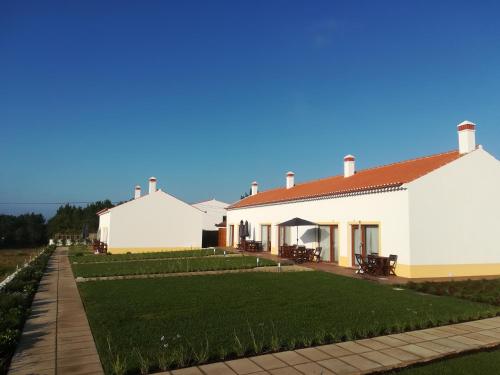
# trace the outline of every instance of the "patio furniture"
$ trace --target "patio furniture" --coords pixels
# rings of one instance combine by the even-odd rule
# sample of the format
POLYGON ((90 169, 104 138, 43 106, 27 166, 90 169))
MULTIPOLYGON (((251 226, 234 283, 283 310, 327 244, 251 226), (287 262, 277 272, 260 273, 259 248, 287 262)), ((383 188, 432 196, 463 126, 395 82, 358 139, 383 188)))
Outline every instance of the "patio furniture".
POLYGON ((396 276, 395 270, 396 268, 398 256, 393 254, 390 254, 389 257, 389 274, 392 275, 396 276))
POLYGON ((318 247, 314 250, 313 257, 312 261, 319 263, 321 260, 322 247, 318 247))
POLYGON ((389 276, 390 270, 389 261, 389 257, 385 257, 374 254, 370 254, 369 256, 368 254, 368 261, 371 272, 374 276, 389 276))
POLYGON ((366 274, 370 274, 371 272, 371 270, 369 264, 365 258, 363 258, 361 254, 355 254, 355 259, 359 267, 356 273, 360 274, 361 273, 366 274))

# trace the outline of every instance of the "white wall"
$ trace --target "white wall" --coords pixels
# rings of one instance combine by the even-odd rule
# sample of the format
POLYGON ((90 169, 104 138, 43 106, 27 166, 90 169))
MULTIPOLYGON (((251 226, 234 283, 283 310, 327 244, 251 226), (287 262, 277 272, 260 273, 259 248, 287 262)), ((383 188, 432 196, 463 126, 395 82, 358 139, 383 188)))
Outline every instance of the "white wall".
POLYGON ((228 203, 223 202, 214 199, 210 200, 193 204, 193 206, 205 212, 203 216, 203 230, 211 230, 213 231, 218 230, 217 224, 221 223, 223 220, 223 216, 225 216, 227 211, 228 203))
POLYGON ((500 263, 500 162, 482 149, 478 149, 449 164, 408 184, 410 214, 411 264, 418 265, 469 264, 500 263))
MULTIPOLYGON (((228 210, 228 231, 231 224, 235 224, 235 237, 238 237, 238 225, 241 220, 248 220, 250 227, 250 235, 252 239, 255 231, 255 239, 260 240, 260 224, 272 224, 272 251, 276 253, 278 245, 277 224, 293 218, 298 217, 318 223, 339 224, 339 256, 344 258, 351 265, 351 236, 350 223, 361 221, 365 223, 378 223, 380 228, 381 255, 398 254, 401 262, 409 262, 408 194, 405 190, 395 191, 328 199, 256 207, 228 210)), ((299 237, 308 227, 304 227, 301 232, 299 228, 299 237)), ((296 231, 294 227, 292 233, 293 239, 296 231)))
POLYGON ((108 243, 109 235, 110 219, 111 215, 110 211, 107 211, 107 212, 99 216, 99 230, 100 234, 99 239, 101 242, 108 243))
POLYGON ((153 193, 131 201, 111 209, 111 217, 108 248, 152 248, 201 247, 202 235, 202 222, 203 212, 180 200, 162 191, 159 190, 153 193))

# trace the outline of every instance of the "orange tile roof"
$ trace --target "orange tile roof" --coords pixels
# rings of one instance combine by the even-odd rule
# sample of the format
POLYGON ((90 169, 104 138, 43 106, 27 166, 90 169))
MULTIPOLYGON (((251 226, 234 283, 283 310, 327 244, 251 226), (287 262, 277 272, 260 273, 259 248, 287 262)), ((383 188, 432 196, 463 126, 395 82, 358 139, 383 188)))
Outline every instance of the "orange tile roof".
POLYGON ((457 159, 461 156, 457 150, 414 159, 377 167, 358 171, 353 176, 345 178, 343 175, 339 175, 297 184, 293 188, 287 189, 285 187, 264 191, 252 196, 247 197, 235 203, 228 208, 231 209, 268 204, 349 193, 391 187, 396 187, 414 180, 457 159))

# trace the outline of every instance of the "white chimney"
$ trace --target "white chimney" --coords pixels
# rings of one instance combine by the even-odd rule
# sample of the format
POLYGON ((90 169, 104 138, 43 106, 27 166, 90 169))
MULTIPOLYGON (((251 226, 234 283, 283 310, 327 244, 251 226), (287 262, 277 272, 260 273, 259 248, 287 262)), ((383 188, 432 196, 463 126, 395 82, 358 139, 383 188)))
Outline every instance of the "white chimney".
POLYGON ((355 173, 355 158, 354 156, 349 154, 344 157, 344 176, 345 178, 353 176, 355 173))
POLYGON ((141 187, 138 185, 136 185, 135 188, 134 199, 137 199, 141 197, 141 187))
POLYGON ((476 149, 475 132, 476 124, 469 121, 464 121, 457 126, 458 131, 459 147, 459 153, 464 154, 468 153, 476 149))
POLYGON ((251 194, 252 196, 257 194, 258 192, 258 184, 255 180, 253 183, 252 181, 251 190, 251 194))
POLYGON ((153 193, 157 190, 156 187, 157 179, 154 177, 150 177, 149 180, 149 194, 153 193))
POLYGON ((286 188, 289 189, 295 186, 294 179, 294 173, 290 171, 290 172, 287 173, 286 178, 286 188))

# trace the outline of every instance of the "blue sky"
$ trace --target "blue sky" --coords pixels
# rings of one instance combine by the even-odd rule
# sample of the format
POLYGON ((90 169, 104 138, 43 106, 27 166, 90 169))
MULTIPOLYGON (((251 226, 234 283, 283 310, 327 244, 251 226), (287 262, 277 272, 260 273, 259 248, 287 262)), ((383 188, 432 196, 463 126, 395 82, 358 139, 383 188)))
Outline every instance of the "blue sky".
MULTIPOLYGON (((157 176, 159 187, 189 202, 214 197, 232 203, 257 179, 262 189, 284 185, 287 170, 295 171, 297 182, 342 173, 342 157, 349 152, 356 155, 358 169, 457 148, 456 124, 466 119, 477 122, 477 141, 495 156, 500 158, 500 29, 498 25, 499 3, 495 1, 165 1, 132 2, 124 1, 1 1, 0 5, 0 113, 1 143, 0 202, 45 202, 90 201, 108 198, 116 202, 131 197, 135 183, 147 190, 147 177, 157 176)), ((1 204, 1 213, 41 212, 50 217, 56 206, 1 204)))

